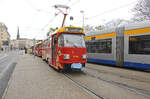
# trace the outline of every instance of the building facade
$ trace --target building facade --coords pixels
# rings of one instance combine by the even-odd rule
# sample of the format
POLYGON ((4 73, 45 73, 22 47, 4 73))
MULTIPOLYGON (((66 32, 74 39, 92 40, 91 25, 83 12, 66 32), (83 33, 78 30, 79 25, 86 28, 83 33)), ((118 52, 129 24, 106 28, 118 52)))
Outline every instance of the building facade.
POLYGON ((4 23, 0 22, 0 49, 9 49, 10 45, 10 34, 8 33, 8 29, 4 23))
POLYGON ((34 40, 33 39, 21 38, 19 39, 11 40, 11 48, 16 49, 22 49, 27 48, 27 49, 34 45, 34 40))
MULTIPOLYGON (((19 32, 19 26, 17 29, 17 34, 16 39, 12 40, 11 41, 11 49, 23 49, 28 48, 26 49, 32 48, 30 47, 34 45, 34 40, 33 39, 23 38, 20 37, 20 32, 19 34, 20 30, 19 32)), ((36 41, 35 40, 35 42, 36 42, 36 41)))

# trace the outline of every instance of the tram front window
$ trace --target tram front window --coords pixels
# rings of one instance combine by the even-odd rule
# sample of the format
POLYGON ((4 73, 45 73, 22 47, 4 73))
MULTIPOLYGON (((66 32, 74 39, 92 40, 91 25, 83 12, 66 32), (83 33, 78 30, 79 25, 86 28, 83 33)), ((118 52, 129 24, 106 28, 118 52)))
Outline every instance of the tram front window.
POLYGON ((75 34, 61 34, 59 37, 59 46, 62 47, 85 47, 84 35, 78 34, 79 35, 75 34))

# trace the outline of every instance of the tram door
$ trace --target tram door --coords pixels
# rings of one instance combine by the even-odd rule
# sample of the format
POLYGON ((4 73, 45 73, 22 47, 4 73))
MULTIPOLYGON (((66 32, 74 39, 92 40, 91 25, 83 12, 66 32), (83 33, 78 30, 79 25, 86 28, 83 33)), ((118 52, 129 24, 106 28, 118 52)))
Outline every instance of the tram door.
POLYGON ((55 67, 56 65, 56 49, 57 37, 55 34, 52 38, 52 63, 55 67))

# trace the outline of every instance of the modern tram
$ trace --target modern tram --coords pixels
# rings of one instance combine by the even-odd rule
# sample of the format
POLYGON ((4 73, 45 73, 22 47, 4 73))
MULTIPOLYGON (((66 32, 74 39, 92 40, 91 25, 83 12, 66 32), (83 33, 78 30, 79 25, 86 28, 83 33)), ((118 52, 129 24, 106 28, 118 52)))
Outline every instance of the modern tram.
POLYGON ((150 69, 150 22, 141 22, 141 23, 126 25, 121 27, 113 28, 96 32, 90 32, 90 33, 86 35, 85 40, 86 40, 87 54, 87 60, 88 62, 92 62, 106 64, 114 65, 123 67, 127 67, 141 69, 150 69))

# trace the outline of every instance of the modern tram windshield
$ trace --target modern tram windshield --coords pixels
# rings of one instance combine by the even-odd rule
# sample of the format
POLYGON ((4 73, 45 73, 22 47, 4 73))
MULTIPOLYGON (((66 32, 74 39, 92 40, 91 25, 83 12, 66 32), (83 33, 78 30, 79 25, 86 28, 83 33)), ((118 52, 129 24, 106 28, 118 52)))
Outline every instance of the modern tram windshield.
POLYGON ((58 43, 59 47, 85 47, 85 44, 84 35, 80 34, 61 34, 59 37, 58 43))

